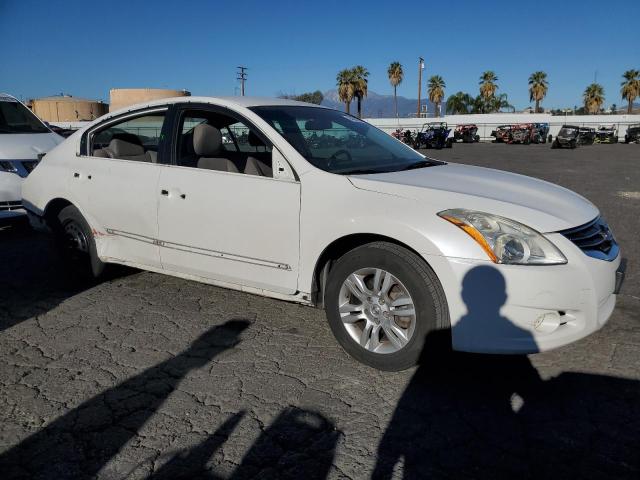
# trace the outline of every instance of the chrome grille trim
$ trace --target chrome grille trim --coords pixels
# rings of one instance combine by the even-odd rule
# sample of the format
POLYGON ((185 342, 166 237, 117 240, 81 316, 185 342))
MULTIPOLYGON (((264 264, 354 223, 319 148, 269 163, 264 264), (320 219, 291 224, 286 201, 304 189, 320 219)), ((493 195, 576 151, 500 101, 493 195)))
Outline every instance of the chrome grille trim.
POLYGON ((609 261, 613 261, 618 255, 619 251, 619 247, 607 223, 602 217, 598 216, 593 220, 583 225, 558 232, 573 243, 587 255, 593 258, 609 261))

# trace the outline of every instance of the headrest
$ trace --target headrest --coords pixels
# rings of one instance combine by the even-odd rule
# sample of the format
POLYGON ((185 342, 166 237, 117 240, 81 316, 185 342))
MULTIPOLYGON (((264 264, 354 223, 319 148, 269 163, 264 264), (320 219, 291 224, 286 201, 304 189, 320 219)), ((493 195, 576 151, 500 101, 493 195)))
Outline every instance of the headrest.
POLYGON ((248 141, 249 145, 255 147, 264 146, 264 142, 252 131, 250 131, 248 135, 248 141))
POLYGON ((110 142, 108 148, 113 154, 115 158, 126 156, 136 156, 145 154, 144 147, 139 144, 133 143, 117 138, 113 138, 110 142))
POLYGON ((220 149, 222 142, 222 136, 220 131, 216 128, 207 124, 200 124, 193 129, 193 145, 195 153, 197 156, 211 157, 216 155, 220 149))

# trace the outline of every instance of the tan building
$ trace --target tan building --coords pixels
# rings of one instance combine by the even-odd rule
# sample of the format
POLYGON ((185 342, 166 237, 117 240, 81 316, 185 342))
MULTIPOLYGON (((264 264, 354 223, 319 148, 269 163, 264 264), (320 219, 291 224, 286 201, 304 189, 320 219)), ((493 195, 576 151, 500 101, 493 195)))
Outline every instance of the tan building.
POLYGON ((48 122, 66 122, 89 121, 93 120, 107 113, 108 111, 108 105, 99 100, 90 100, 67 95, 40 98, 31 100, 30 105, 33 112, 41 119, 48 122))
POLYGON ((164 98, 189 96, 192 94, 185 90, 160 89, 148 88, 117 88, 110 90, 110 105, 109 110, 112 112, 117 110, 134 104, 146 102, 164 98))

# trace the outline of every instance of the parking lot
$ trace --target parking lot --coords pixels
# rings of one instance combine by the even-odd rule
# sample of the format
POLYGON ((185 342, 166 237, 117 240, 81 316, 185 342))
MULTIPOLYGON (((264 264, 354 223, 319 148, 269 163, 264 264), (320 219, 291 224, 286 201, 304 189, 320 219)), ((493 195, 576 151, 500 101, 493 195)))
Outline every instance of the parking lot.
POLYGON ((433 158, 507 170, 541 178, 575 190, 595 203, 609 222, 628 261, 627 277, 612 318, 601 331, 575 344, 548 353, 519 357, 456 354, 434 357, 416 369, 398 373, 379 372, 355 362, 342 351, 333 338, 323 311, 152 273, 123 270, 96 286, 70 283, 45 236, 31 232, 24 224, 0 224, 0 466, 2 478, 371 478, 640 478, 640 165, 640 145, 597 145, 570 150, 553 150, 547 145, 457 144, 451 149, 424 151, 433 158))

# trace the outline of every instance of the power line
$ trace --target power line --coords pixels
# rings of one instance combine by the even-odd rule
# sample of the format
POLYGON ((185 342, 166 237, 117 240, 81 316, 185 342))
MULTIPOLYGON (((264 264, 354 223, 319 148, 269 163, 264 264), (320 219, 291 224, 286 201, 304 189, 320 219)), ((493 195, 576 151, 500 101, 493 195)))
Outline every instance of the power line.
POLYGON ((242 66, 238 66, 237 78, 241 83, 241 95, 244 96, 245 94, 245 82, 247 79, 247 72, 246 74, 247 67, 242 66))

